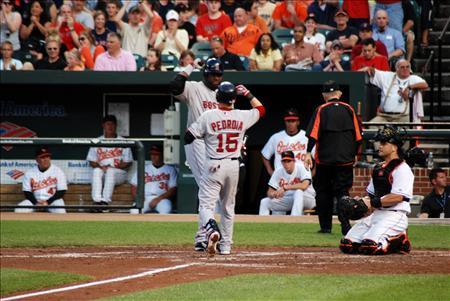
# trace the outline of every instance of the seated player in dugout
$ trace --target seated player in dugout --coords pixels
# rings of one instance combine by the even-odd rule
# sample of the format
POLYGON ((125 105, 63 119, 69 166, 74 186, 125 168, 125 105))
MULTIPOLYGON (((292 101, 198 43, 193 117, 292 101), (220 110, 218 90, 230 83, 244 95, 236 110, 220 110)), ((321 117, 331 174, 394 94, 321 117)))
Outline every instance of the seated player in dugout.
MULTIPOLYGON (((172 203, 171 201, 175 196, 177 189, 177 174, 176 170, 173 166, 164 164, 163 151, 162 147, 158 145, 153 145, 149 151, 151 162, 145 165, 145 173, 144 177, 145 191, 145 198, 142 210, 142 213, 147 213, 154 212, 162 214, 169 214, 172 210, 172 203)), ((137 173, 135 173, 130 182, 131 186, 131 192, 134 199, 136 198, 137 178, 137 173)))
POLYGON ((422 202, 419 218, 450 218, 450 185, 447 185, 447 176, 445 170, 440 168, 435 168, 430 171, 429 177, 433 190, 426 196, 422 202))
POLYGON ((379 130, 374 139, 379 142, 378 155, 385 160, 374 167, 369 185, 366 189, 368 196, 357 200, 361 205, 344 208, 344 197, 339 201, 344 214, 350 212, 349 219, 356 219, 361 217, 352 218, 353 210, 360 210, 356 207, 364 206, 364 217, 354 225, 340 242, 340 248, 342 252, 352 254, 379 255, 394 253, 408 254, 412 248, 407 235, 408 221, 407 215, 411 211, 409 201, 412 197, 413 192, 414 176, 409 165, 403 160, 402 143, 402 138, 398 130, 390 125, 379 130))
MULTIPOLYGON (((66 176, 60 168, 51 163, 51 153, 47 147, 44 146, 37 149, 35 158, 36 158, 37 165, 25 173, 22 183, 22 189, 26 199, 18 204, 18 206, 36 206, 37 209, 40 206, 65 206, 63 198, 64 195, 67 190, 67 183, 66 176)), ((30 213, 35 211, 35 209, 29 208, 16 208, 15 213, 30 213)), ((66 213, 65 208, 48 208, 49 213, 66 213)))

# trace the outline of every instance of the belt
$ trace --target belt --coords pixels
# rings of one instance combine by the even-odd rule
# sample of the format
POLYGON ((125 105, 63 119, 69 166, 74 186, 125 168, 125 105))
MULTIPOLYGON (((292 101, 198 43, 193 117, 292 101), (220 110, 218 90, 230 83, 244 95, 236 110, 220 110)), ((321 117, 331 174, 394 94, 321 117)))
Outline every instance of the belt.
POLYGON ((381 113, 389 115, 400 115, 403 113, 399 112, 381 112, 381 113))
POLYGON ((237 160, 240 158, 236 157, 234 158, 210 158, 210 160, 226 160, 224 159, 233 160, 237 160))

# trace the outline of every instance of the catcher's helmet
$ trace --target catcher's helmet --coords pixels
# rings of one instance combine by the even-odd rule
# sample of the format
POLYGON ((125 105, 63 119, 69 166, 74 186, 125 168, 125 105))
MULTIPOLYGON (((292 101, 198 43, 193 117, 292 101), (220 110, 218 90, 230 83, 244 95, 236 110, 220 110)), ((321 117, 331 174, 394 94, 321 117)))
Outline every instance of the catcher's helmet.
POLYGON ((206 60, 205 65, 203 71, 204 76, 206 76, 210 74, 218 75, 222 75, 224 71, 224 67, 222 63, 219 59, 215 58, 210 58, 206 60))
POLYGON ((399 131, 396 127, 390 125, 388 125, 383 128, 384 129, 380 129, 374 137, 375 141, 383 142, 387 142, 396 145, 397 145, 400 149, 403 144, 402 136, 401 135, 399 131))
POLYGON ((237 96, 236 89, 234 85, 232 83, 225 81, 220 84, 217 91, 216 98, 218 102, 222 103, 226 103, 228 104, 233 103, 237 96))

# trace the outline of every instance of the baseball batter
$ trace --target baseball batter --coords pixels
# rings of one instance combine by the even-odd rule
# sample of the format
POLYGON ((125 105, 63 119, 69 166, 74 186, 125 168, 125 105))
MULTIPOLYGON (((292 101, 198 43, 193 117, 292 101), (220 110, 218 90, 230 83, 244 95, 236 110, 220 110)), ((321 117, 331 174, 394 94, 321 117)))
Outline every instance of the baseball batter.
MULTIPOLYGON (((170 89, 175 98, 187 104, 188 110, 187 128, 198 119, 201 114, 206 111, 218 108, 218 103, 216 99, 216 90, 222 81, 224 67, 220 60, 213 58, 209 58, 205 63, 203 70, 203 81, 198 82, 194 81, 186 81, 194 69, 194 65, 188 65, 185 70, 176 75, 170 84, 170 89)), ((196 139, 191 143, 185 146, 186 159, 198 186, 200 185, 202 175, 206 158, 204 139, 196 139)), ((195 250, 200 251, 204 251, 206 247, 206 232, 199 223, 199 228, 195 240, 195 250)))
POLYGON ((187 130, 185 136, 185 143, 190 144, 198 138, 203 138, 205 142, 207 159, 205 163, 205 170, 199 186, 199 221, 206 229, 208 242, 207 249, 208 253, 212 254, 216 253, 219 240, 219 254, 225 255, 230 254, 232 242, 234 216, 235 198, 239 175, 239 158, 242 146, 242 141, 246 130, 256 123, 266 111, 260 101, 252 95, 248 89, 241 85, 236 87, 228 82, 222 82, 218 88, 217 97, 219 108, 203 113, 187 130), (242 95, 248 99, 253 109, 249 110, 234 110, 233 105, 237 95, 242 95), (220 230, 214 218, 215 203, 220 197, 222 210, 220 230))
POLYGON ((391 126, 386 126, 377 133, 375 140, 381 142, 377 152, 385 161, 375 166, 367 190, 369 196, 362 199, 368 209, 368 216, 361 219, 358 223, 354 225, 341 241, 340 248, 344 253, 359 253, 369 255, 379 255, 393 253, 401 253, 405 254, 410 252, 411 246, 407 234, 408 220, 407 215, 410 211, 409 201, 412 197, 413 191, 414 176, 410 168, 402 158, 401 147, 403 143, 400 135, 397 129, 391 126))
MULTIPOLYGON (((145 199, 142 213, 150 212, 153 210, 161 214, 169 214, 172 210, 171 198, 175 195, 177 187, 177 173, 174 167, 163 163, 163 151, 161 146, 151 146, 150 153, 151 163, 145 165, 145 199)), ((136 198, 137 178, 137 172, 132 178, 130 182, 132 191, 133 198, 136 198)))
MULTIPOLYGON (((66 176, 60 168, 51 164, 51 153, 47 147, 42 147, 37 150, 36 155, 37 166, 27 171, 23 177, 22 188, 25 195, 26 199, 18 204, 18 206, 45 206, 49 205, 60 206, 65 206, 63 197, 67 189, 67 183, 66 176)), ((19 208, 15 209, 15 213, 29 213, 34 211, 34 209, 28 208, 19 208)), ((66 213, 66 210, 62 208, 49 208, 48 211, 52 213, 66 213)))
MULTIPOLYGON (((92 183, 92 198, 95 205, 106 205, 111 204, 114 187, 125 182, 127 178, 127 170, 132 163, 133 159, 130 148, 110 147, 91 147, 88 152, 87 159, 93 168, 92 183)), ((117 124, 117 118, 113 115, 108 115, 103 118, 102 127, 105 134, 99 137, 99 139, 123 138, 116 134, 117 124)))
POLYGON ((285 151, 281 153, 282 167, 275 170, 270 179, 267 193, 267 197, 261 200, 259 212, 260 215, 269 215, 271 211, 291 211, 291 216, 299 216, 303 215, 303 210, 315 207, 315 199, 308 196, 305 193, 311 183, 312 176, 310 171, 306 169, 303 163, 296 163, 295 154, 291 151, 285 151))
MULTIPOLYGON (((281 155, 284 151, 291 151, 294 153, 296 161, 303 163, 306 155, 308 140, 305 131, 299 129, 300 123, 298 111, 294 108, 289 108, 284 115, 285 130, 273 134, 263 148, 261 152, 263 159, 263 164, 271 177, 275 170, 282 168, 281 155), (274 165, 273 169, 270 160, 274 155, 274 165)), ((316 193, 312 185, 309 185, 307 189, 304 192, 305 197, 309 200, 314 199, 314 205, 316 193)), ((271 211, 273 215, 286 214, 285 210, 275 210, 271 211)))

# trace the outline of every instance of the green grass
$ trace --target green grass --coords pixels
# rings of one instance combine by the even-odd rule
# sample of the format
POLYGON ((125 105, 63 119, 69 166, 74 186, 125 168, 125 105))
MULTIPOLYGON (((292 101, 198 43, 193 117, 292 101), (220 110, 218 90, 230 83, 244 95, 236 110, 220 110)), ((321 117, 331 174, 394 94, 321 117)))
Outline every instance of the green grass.
POLYGON ((111 298, 103 300, 131 300, 135 301, 144 300, 241 300, 338 300, 346 301, 353 300, 362 301, 366 300, 401 301, 448 300, 450 293, 450 277, 446 275, 391 275, 383 276, 361 275, 330 276, 322 275, 278 275, 274 274, 264 275, 245 275, 229 277, 212 281, 205 281, 173 286, 111 298))
POLYGON ((1 284, 0 289, 0 294, 2 296, 16 292, 39 289, 48 287, 52 287, 65 284, 78 282, 91 279, 91 277, 81 275, 58 272, 36 271, 25 270, 6 268, 1 268, 0 271, 1 284))
MULTIPOLYGON (((166 245, 192 245, 197 223, 193 222, 116 222, 93 221, 0 221, 0 247, 42 247, 65 246, 93 246, 166 245)), ((234 236, 235 246, 325 246, 336 247, 341 237, 338 225, 336 225, 331 235, 316 233, 318 225, 314 224, 236 223, 234 236)), ((450 225, 410 225, 409 230, 409 235, 412 242, 413 248, 423 248, 450 249, 450 225)))

